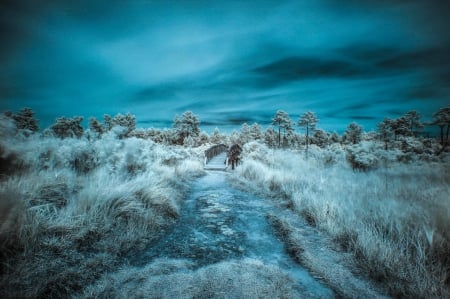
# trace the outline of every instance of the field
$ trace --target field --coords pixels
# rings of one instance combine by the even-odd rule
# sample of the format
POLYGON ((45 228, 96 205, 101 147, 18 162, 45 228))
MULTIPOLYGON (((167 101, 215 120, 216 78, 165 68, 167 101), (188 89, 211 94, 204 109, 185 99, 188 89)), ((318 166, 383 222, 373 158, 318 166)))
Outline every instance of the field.
MULTIPOLYGON (((383 151, 383 145, 365 141, 359 148, 372 157, 364 159, 380 165, 375 169, 365 171, 355 168, 347 161, 348 156, 342 146, 337 145, 324 149, 313 147, 306 155, 304 151, 276 150, 270 149, 258 143, 249 143, 244 147, 243 164, 236 170, 236 179, 244 183, 247 188, 281 202, 311 224, 330 235, 340 250, 351 252, 361 271, 384 287, 390 295, 402 297, 449 297, 450 235, 448 229, 450 225, 450 178, 448 157, 443 160, 434 157, 425 161, 412 158, 409 162, 398 162, 405 159, 400 151, 383 151)), ((302 238, 294 233, 296 228, 289 225, 289 220, 278 219, 286 241, 294 252, 302 252, 302 238)), ((323 275, 333 272, 328 269, 316 269, 312 258, 302 257, 309 267, 323 275)))
POLYGON ((184 145, 167 144, 163 132, 148 131, 126 137, 121 130, 110 129, 95 137, 86 133, 82 136, 62 138, 44 134, 33 134, 16 130, 6 117, 0 120, 0 274, 0 297, 5 298, 40 298, 149 296, 164 297, 179 296, 194 297, 227 296, 246 297, 250 294, 275 297, 294 297, 302 292, 289 277, 277 267, 249 259, 224 261, 196 269, 187 260, 156 260, 143 267, 132 267, 127 258, 143 250, 165 235, 179 218, 180 210, 194 180, 203 175, 203 152, 213 144, 243 141, 242 163, 231 174, 231 181, 244 190, 272 200, 276 205, 292 212, 293 217, 273 214, 268 217, 293 258, 336 290, 336 271, 321 263, 321 254, 309 254, 295 219, 302 219, 332 241, 332 250, 350 255, 355 274, 374 283, 387 294, 396 297, 449 297, 450 207, 450 158, 446 151, 436 156, 437 142, 408 137, 390 145, 390 150, 384 150, 384 144, 368 136, 358 144, 331 142, 321 147, 310 145, 307 153, 301 144, 283 149, 267 146, 261 139, 254 141, 243 133, 208 137, 205 133, 197 139, 187 138, 184 145), (137 294, 136 285, 142 285, 137 294), (226 282, 219 277, 229 277, 226 282))

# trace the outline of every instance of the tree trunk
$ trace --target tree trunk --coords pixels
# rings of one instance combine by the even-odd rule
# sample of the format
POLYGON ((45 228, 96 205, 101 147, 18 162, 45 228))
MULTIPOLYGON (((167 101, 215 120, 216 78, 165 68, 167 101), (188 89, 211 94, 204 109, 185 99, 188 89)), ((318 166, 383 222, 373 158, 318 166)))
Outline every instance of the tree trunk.
POLYGON ((445 144, 448 145, 449 133, 449 131, 450 123, 447 124, 446 137, 445 144))
POLYGON ((306 135, 306 149, 308 152, 309 137, 309 127, 307 124, 306 130, 307 128, 306 135))
POLYGON ((278 138, 278 144, 279 142, 278 147, 280 147, 281 143, 281 127, 279 123, 278 138))
POLYGON ((440 129, 441 144, 443 147, 444 143, 444 135, 443 128, 444 130, 444 125, 439 125, 440 129))

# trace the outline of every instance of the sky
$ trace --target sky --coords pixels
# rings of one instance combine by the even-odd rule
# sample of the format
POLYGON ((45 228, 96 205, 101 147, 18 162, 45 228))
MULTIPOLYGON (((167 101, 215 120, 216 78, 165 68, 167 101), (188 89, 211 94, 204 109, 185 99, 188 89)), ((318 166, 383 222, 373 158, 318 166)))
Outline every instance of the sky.
POLYGON ((305 111, 314 111, 319 119, 318 127, 326 130, 342 132, 350 122, 356 121, 368 131, 376 128, 376 124, 386 117, 397 118, 414 108, 428 121, 437 109, 450 104, 450 1, 359 0, 235 1, 197 1, 101 0, 61 1, 1 0, 0 8, 0 111, 15 111, 27 106, 34 110, 42 128, 49 127, 58 116, 84 116, 86 120, 91 116, 101 119, 104 114, 131 113, 137 117, 138 127, 170 127, 174 116, 190 109, 199 116, 203 128, 210 133, 216 126, 224 132, 245 123, 259 122, 265 129, 278 109, 286 110, 296 123, 305 111))

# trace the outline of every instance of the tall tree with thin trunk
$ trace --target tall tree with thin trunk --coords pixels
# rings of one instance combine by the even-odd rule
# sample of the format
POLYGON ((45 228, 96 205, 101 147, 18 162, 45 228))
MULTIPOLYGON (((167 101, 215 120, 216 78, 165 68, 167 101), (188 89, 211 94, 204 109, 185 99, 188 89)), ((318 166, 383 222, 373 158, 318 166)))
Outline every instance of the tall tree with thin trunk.
POLYGON ((417 129, 417 131, 423 128, 424 127, 420 120, 421 116, 416 110, 412 110, 408 112, 407 112, 404 117, 405 117, 409 124, 410 135, 412 136, 416 135, 413 133, 415 133, 414 129, 417 129))
POLYGON ((278 110, 272 120, 272 125, 277 126, 278 128, 278 145, 280 148, 281 144, 281 131, 283 128, 283 133, 285 136, 287 131, 288 132, 293 131, 293 123, 289 116, 289 114, 282 110, 278 110))
POLYGON ((306 129, 306 151, 308 151, 309 139, 309 134, 310 130, 314 130, 316 125, 319 121, 317 117, 314 112, 307 111, 300 118, 298 122, 298 126, 307 128, 306 129))
POLYGON ((388 118, 385 118, 382 122, 377 125, 379 133, 380 139, 382 139, 384 142, 385 146, 384 147, 386 151, 388 148, 388 144, 391 139, 391 137, 393 134, 393 120, 388 118))
POLYGON ((437 125, 440 129, 440 134, 441 144, 443 148, 444 149, 448 144, 449 135, 450 121, 450 105, 446 106, 448 107, 441 108, 436 112, 433 115, 433 122, 430 124, 437 125), (445 139, 444 138, 444 129, 446 126, 446 130, 445 139))

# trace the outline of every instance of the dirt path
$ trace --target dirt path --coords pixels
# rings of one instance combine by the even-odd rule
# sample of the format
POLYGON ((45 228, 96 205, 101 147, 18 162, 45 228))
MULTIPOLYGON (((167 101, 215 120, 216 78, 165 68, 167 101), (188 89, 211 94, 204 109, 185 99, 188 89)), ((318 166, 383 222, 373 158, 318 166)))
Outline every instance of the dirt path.
POLYGON ((191 194, 182 207, 180 218, 172 231, 146 251, 131 260, 132 266, 143 266, 161 258, 188 260, 197 269, 223 261, 231 260, 236 261, 250 259, 259 261, 265 265, 276 266, 295 280, 301 287, 305 296, 326 298, 334 297, 333 291, 313 277, 287 254, 284 245, 276 236, 273 228, 268 219, 268 215, 275 213, 276 209, 271 202, 243 192, 231 187, 226 180, 227 172, 211 172, 194 183, 191 194))

